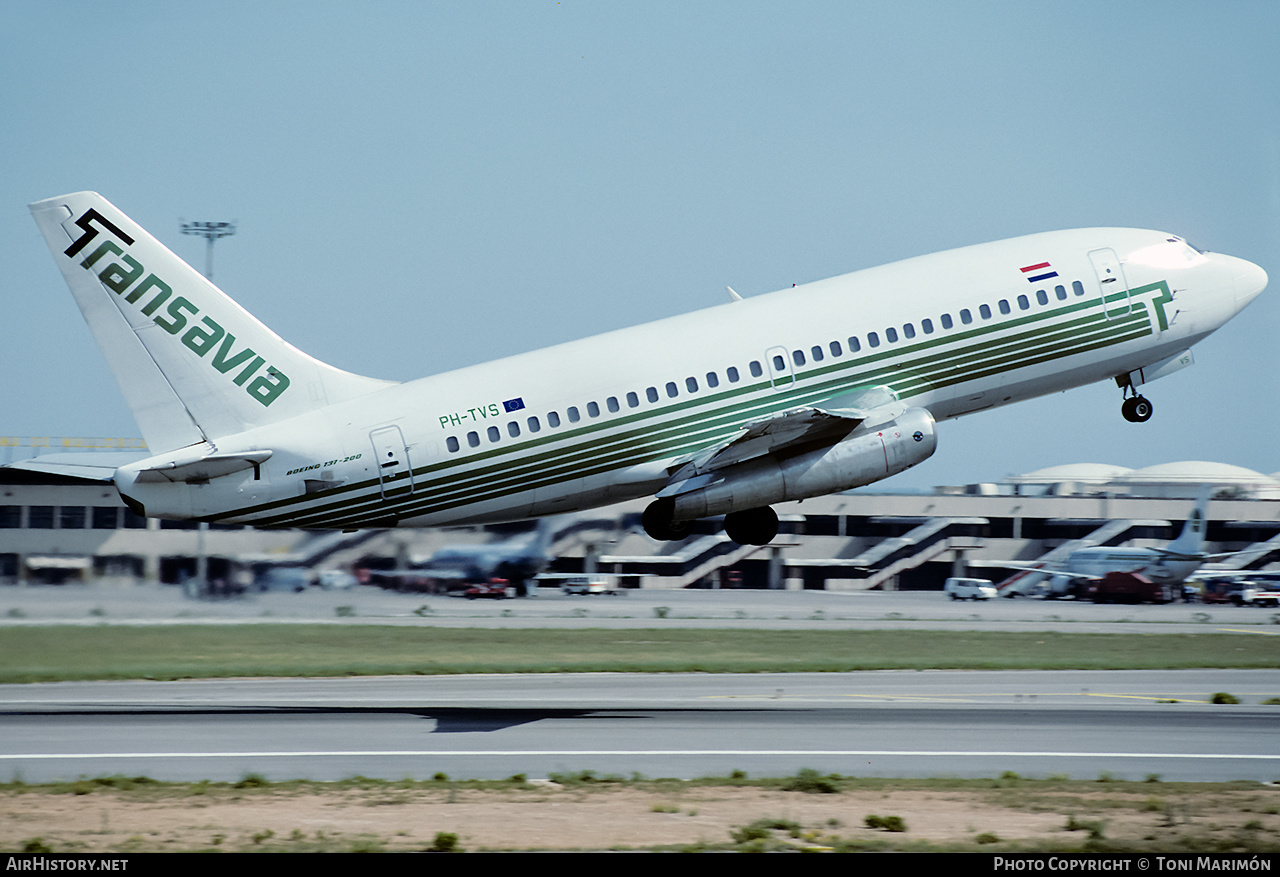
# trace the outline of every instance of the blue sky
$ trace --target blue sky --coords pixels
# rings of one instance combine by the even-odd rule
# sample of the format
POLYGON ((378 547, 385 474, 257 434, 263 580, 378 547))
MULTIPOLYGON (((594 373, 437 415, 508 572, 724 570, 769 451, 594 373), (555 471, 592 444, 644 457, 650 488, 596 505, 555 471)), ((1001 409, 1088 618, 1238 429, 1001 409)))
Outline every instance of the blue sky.
POLYGON ((1145 388, 1156 414, 1147 425, 1124 422, 1115 385, 1100 385, 942 424, 935 458, 890 484, 917 486, 977 482, 1066 462, 1102 462, 1136 467, 1187 459, 1217 460, 1270 473, 1279 471, 1276 342, 1280 319, 1280 5, 1272 2, 945 3, 665 2, 134 2, 126 4, 2 1, 0 239, 7 280, 0 331, 0 435, 137 436, 137 430, 25 207, 32 201, 85 188, 99 191, 198 267, 204 243, 179 234, 178 218, 238 221, 238 234, 216 245, 215 281, 298 348, 354 372, 402 380, 723 302, 727 284, 747 296, 936 250, 1056 228, 1108 225, 1158 228, 1263 265, 1275 281, 1244 315, 1196 348, 1197 365, 1145 388))

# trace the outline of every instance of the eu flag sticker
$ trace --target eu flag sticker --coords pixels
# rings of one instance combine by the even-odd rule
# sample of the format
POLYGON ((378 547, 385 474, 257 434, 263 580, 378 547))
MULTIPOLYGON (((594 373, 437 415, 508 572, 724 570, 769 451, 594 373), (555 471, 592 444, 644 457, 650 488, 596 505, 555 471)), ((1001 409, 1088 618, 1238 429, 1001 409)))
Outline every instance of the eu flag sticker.
POLYGON ((513 399, 505 401, 503 404, 504 409, 506 413, 512 413, 524 409, 525 405, 522 398, 518 397, 513 399))

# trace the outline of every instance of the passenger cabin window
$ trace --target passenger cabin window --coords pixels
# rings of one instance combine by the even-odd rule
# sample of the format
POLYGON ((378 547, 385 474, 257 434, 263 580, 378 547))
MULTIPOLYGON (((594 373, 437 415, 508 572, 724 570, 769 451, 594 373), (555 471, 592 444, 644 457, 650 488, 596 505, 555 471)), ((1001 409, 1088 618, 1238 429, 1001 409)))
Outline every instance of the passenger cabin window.
POLYGON ((448 451, 452 453, 460 450, 460 444, 456 436, 449 436, 446 440, 446 446, 448 451))
POLYGON ((718 375, 714 372, 709 372, 705 375, 707 386, 712 389, 717 388, 719 384, 719 380, 718 375))
POLYGON ((620 409, 619 400, 615 397, 611 396, 606 399, 607 410, 611 413, 617 413, 620 409))
POLYGON ((468 445, 473 448, 480 446, 480 439, 478 433, 474 431, 467 432, 468 445))
POLYGON ((839 341, 832 341, 829 345, 830 354, 834 357, 839 357, 843 355, 842 347, 839 341))
POLYGON ((1055 288, 1055 293, 1059 301, 1060 300, 1066 300, 1068 296, 1067 295, 1067 291, 1063 285, 1056 285, 1055 288))
POLYGON ((636 408, 640 404, 638 395, 634 392, 628 392, 626 397, 629 408, 636 408))
POLYGON ((731 366, 726 369, 726 376, 730 383, 737 383, 741 379, 737 368, 732 366, 731 366))
POLYGON ((908 323, 903 326, 903 334, 906 339, 913 339, 916 335, 916 331, 913 324, 908 323))
POLYGON ((896 343, 898 340, 898 333, 895 328, 889 327, 885 332, 887 343, 896 343))
POLYGON ((507 426, 509 436, 513 438, 519 437, 520 433, 520 429, 519 424, 515 421, 510 421, 507 426))
POLYGON ((581 418, 580 412, 576 406, 572 406, 567 409, 567 417, 570 423, 574 423, 579 422, 581 418))
POLYGON ((785 373, 787 369, 786 362, 783 356, 775 354, 772 358, 775 371, 779 373, 785 373))
POLYGON ((1081 281, 1076 280, 1072 282, 1072 289, 1075 296, 1083 296, 1085 292, 1083 285, 1081 281))
POLYGON ((1021 310, 1026 310, 1030 308, 1030 303, 1028 297, 1024 294, 1020 294, 1017 299, 1018 305, 1021 310))
POLYGON ((491 426, 487 428, 487 435, 490 442, 497 442, 500 438, 500 430, 495 426, 491 426))
POLYGON ((868 346, 872 348, 876 348, 879 346, 880 342, 877 332, 870 332, 867 337, 868 341, 868 346))
POLYGON ((558 428, 561 424, 561 420, 559 414, 554 411, 548 413, 547 417, 549 426, 553 428, 558 428))
POLYGON ((678 386, 673 382, 668 382, 666 385, 666 393, 669 398, 675 398, 678 394, 678 386))
POLYGON ((816 345, 811 348, 811 357, 814 362, 821 362, 824 358, 824 354, 821 345, 816 345))
POLYGON ((648 387, 646 391, 646 397, 650 403, 656 403, 659 399, 659 395, 658 390, 654 387, 648 387))
POLYGON ((535 416, 532 416, 527 419, 527 425, 530 432, 535 433, 539 432, 541 428, 539 418, 535 416))
POLYGON ((600 409, 598 405, 595 401, 591 401, 586 405, 588 416, 592 418, 597 418, 600 414, 600 409))
POLYGON ((1007 300, 1001 299, 998 303, 999 312, 1003 315, 1007 315, 1011 312, 1011 308, 1007 300))
POLYGON ((961 322, 966 325, 970 324, 974 321, 971 312, 967 309, 963 309, 958 313, 960 314, 961 322))
POLYGON ((922 320, 921 328, 924 334, 932 334, 934 331, 934 327, 931 319, 926 318, 922 320))
POLYGON ((1043 305, 1047 305, 1049 300, 1047 292, 1044 290, 1037 290, 1036 297, 1038 304, 1043 305))
POLYGON ((992 312, 990 307, 986 304, 982 304, 979 308, 979 313, 982 319, 986 320, 992 318, 992 312))
MULTIPOLYGON (((792 354, 793 360, 796 366, 799 367, 804 365, 806 361, 804 353, 799 350, 794 350, 792 354)), ((775 362, 781 360, 781 357, 775 357, 775 362)))
POLYGON ((698 383, 694 377, 690 376, 685 381, 688 392, 693 393, 698 392, 699 388, 698 383))
POLYGON ((758 361, 751 361, 749 364, 749 370, 752 377, 761 377, 763 373, 763 369, 761 363, 758 361))
POLYGON ((849 351, 853 353, 859 352, 861 348, 860 340, 855 336, 852 336, 847 339, 849 351))

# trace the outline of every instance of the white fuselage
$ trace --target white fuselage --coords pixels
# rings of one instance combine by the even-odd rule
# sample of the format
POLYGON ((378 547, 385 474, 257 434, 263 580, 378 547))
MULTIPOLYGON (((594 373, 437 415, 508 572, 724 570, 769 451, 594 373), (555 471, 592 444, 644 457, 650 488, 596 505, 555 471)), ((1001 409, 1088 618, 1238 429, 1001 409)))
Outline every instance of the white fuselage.
POLYGON ((866 387, 887 386, 905 403, 928 410, 937 421, 1135 372, 1176 356, 1232 318, 1266 283, 1260 268, 1233 257, 1199 253, 1166 233, 1125 229, 1084 229, 1041 234, 925 256, 389 387, 359 398, 216 440, 219 453, 273 452, 263 465, 195 484, 140 481, 128 466, 115 476, 120 493, 144 506, 148 515, 296 527, 422 526, 523 519, 650 495, 663 488, 673 467, 737 433, 744 424, 796 406, 829 404, 866 387))
POLYGON ((1139 548, 1087 548, 1072 553, 1068 559, 1067 570, 1076 577, 1091 579, 1100 579, 1111 573, 1123 573, 1140 575, 1154 582, 1167 583, 1179 583, 1184 581, 1205 562, 1202 558, 1175 558, 1151 549, 1139 548))

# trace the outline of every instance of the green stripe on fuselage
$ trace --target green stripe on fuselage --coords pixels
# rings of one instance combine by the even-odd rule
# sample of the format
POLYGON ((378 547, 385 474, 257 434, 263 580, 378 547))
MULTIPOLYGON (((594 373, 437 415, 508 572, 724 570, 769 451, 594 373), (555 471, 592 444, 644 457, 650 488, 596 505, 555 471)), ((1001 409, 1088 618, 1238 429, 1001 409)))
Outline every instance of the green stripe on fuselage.
MULTIPOLYGON (((1153 333, 1148 307, 1135 300, 1127 315, 1104 316, 1102 299, 1096 297, 1043 311, 893 347, 806 370, 780 391, 764 380, 547 435, 510 443, 413 469, 414 492, 388 501, 376 479, 355 483, 317 497, 293 497, 236 512, 236 517, 280 510, 255 522, 258 526, 353 526, 369 520, 408 518, 482 502, 521 490, 529 490, 701 449, 736 434, 744 423, 782 409, 820 401, 863 386, 888 385, 902 398, 1136 339, 1153 333), (322 504, 303 509, 289 507, 318 502, 322 504), (515 453, 522 455, 514 464, 508 458, 515 453), (539 446, 547 450, 528 457, 539 446)), ((1157 289, 1168 291, 1163 282, 1108 296, 1108 304, 1157 289)))

